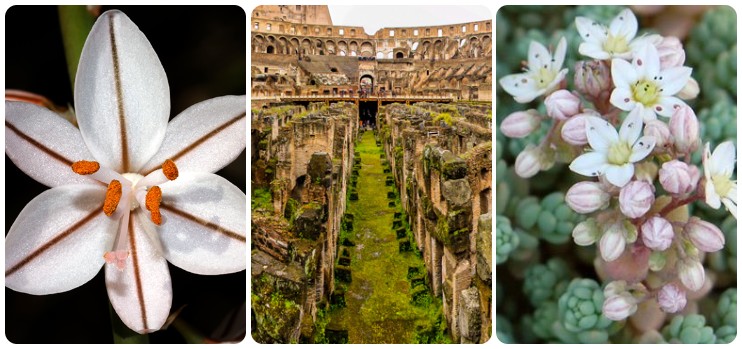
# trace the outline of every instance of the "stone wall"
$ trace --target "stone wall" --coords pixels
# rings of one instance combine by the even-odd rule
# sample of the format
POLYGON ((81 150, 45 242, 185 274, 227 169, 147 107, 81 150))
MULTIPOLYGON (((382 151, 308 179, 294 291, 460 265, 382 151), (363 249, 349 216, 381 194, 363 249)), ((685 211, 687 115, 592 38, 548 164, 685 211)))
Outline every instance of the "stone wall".
POLYGON ((314 104, 307 110, 300 106, 288 106, 252 111, 252 135, 258 149, 253 154, 252 182, 253 200, 251 229, 252 235, 252 301, 255 323, 253 335, 257 341, 265 343, 288 343, 300 341, 301 336, 311 337, 319 303, 328 301, 334 287, 334 262, 336 258, 338 237, 341 227, 341 218, 345 211, 347 188, 354 158, 354 142, 357 135, 357 110, 355 104, 338 104, 328 105, 314 104), (267 203, 255 202, 262 197, 269 198, 267 203))
POLYGON ((439 104, 419 103, 412 106, 397 104, 381 107, 377 120, 385 151, 412 230, 417 248, 422 252, 433 293, 442 299, 444 312, 454 341, 458 343, 483 343, 489 339, 491 332, 491 275, 492 271, 491 254, 491 182, 491 150, 491 104, 439 104))

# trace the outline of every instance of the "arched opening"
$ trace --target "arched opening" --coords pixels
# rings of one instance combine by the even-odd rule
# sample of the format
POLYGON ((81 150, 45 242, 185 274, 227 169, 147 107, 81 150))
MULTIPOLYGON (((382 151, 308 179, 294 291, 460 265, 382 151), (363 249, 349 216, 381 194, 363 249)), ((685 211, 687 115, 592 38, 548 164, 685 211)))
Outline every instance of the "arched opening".
POLYGON ((359 124, 363 126, 367 126, 375 129, 376 119, 376 115, 378 111, 378 106, 377 102, 373 101, 366 101, 368 102, 360 101, 359 106, 358 113, 359 111, 359 124))
POLYGON ((404 57, 404 53, 402 52, 397 52, 396 54, 396 58, 399 59, 405 58, 404 57))
POLYGON ((273 54, 275 50, 275 48, 273 46, 269 45, 266 49, 266 53, 271 54, 273 54))
POLYGON ((374 78, 370 75, 363 75, 360 79, 360 88, 361 94, 369 95, 373 94, 374 88, 374 78))
POLYGON ((338 69, 334 67, 331 67, 330 70, 331 72, 336 73, 338 72, 338 69))
POLYGON ((480 193, 480 214, 484 214, 491 211, 491 188, 488 188, 483 190, 480 193))

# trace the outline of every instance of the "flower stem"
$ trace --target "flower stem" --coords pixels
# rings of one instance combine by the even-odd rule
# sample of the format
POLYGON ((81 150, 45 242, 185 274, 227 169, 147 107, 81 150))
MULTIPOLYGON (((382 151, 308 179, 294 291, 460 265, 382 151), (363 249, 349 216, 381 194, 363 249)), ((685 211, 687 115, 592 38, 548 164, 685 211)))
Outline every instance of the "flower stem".
POLYGON ((79 61, 84 44, 89 33, 96 19, 87 11, 86 6, 77 6, 60 5, 58 8, 59 18, 68 70, 69 75, 72 88, 74 92, 74 82, 79 61))

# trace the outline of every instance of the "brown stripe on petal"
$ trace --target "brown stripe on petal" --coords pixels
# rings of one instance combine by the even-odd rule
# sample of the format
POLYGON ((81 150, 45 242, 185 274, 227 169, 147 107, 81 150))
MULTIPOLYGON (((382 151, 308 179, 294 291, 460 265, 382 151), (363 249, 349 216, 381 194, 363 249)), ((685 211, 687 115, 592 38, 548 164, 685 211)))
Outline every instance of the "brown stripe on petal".
POLYGON ((211 222, 206 221, 200 218, 178 209, 172 206, 168 205, 162 202, 160 208, 170 212, 190 221, 194 222, 225 236, 245 243, 246 241, 246 237, 211 222))
POLYGON ((44 244, 39 247, 15 265, 5 271, 6 277, 13 274, 57 244, 74 233, 83 226, 100 214, 103 213, 102 209, 97 209, 92 212, 78 221, 68 228, 44 244))
MULTIPOLYGON (((174 162, 175 162, 186 154, 192 151, 211 138, 217 135, 224 130, 235 123, 242 119, 246 117, 246 112, 238 115, 229 120, 202 137, 193 142, 193 143, 176 154, 169 159, 174 162)), ((149 173, 157 169, 156 168, 152 168, 140 172, 143 173, 149 173)))
POLYGON ((16 127, 6 120, 5 125, 9 130, 41 151, 50 157, 68 166, 72 166, 73 161, 68 159, 37 141, 30 136, 24 133, 16 127))
POLYGON ((136 241, 133 223, 134 216, 130 215, 128 225, 129 242, 131 250, 131 254, 134 272, 135 282, 137 293, 138 301, 142 318, 143 326, 144 329, 148 329, 145 303, 143 294, 143 290, 141 278, 138 258, 136 241))
POLYGON ((109 38, 110 36, 112 54, 114 79, 116 94, 116 100, 121 140, 122 162, 122 167, 121 172, 125 173, 129 172, 129 160, 127 134, 126 128, 124 107, 123 102, 123 93, 121 83, 119 59, 114 28, 114 16, 111 14, 109 24, 109 38))

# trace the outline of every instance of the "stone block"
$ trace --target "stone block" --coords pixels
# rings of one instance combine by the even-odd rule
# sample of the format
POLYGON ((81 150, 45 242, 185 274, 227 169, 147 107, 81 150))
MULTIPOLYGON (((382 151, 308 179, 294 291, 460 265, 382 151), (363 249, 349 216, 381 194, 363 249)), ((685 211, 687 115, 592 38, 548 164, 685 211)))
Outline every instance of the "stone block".
POLYGON ((480 338, 482 323, 480 305, 479 293, 476 287, 471 287, 461 292, 459 296, 458 317, 459 332, 463 343, 464 341, 472 343, 478 343, 480 338))
POLYGON ((466 208, 471 209, 472 203, 472 192, 469 184, 466 179, 456 179, 454 180, 448 180, 443 182, 441 194, 448 204, 449 210, 458 210, 466 208))
POLYGON ((478 231, 476 239, 476 249, 477 263, 476 268, 478 277, 489 285, 491 285, 492 271, 492 220, 491 213, 480 215, 478 225, 478 231))

